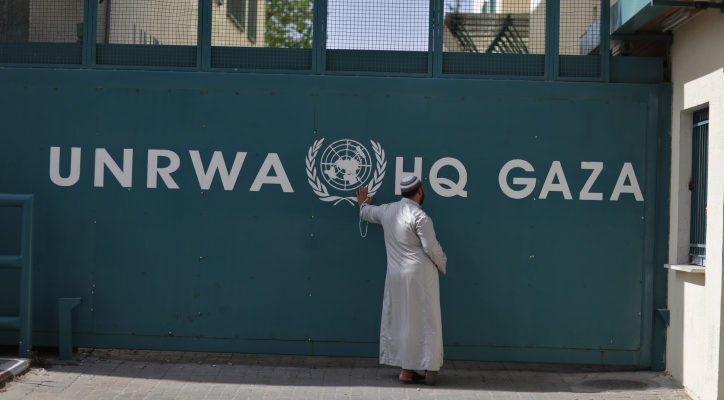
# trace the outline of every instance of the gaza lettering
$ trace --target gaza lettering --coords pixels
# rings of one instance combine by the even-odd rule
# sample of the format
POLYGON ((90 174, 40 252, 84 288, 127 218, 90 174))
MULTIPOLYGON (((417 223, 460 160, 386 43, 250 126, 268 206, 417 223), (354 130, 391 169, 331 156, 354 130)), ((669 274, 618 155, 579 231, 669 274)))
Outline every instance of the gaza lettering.
MULTIPOLYGON (((508 197, 514 199, 523 199, 528 197, 535 191, 537 184, 537 179, 529 175, 536 170, 528 161, 520 159, 513 159, 504 164, 499 173, 498 180, 501 191, 508 197), (512 182, 513 188, 509 183, 509 177, 512 173, 512 182)), ((553 193, 558 192, 566 200, 572 200, 573 198, 561 161, 553 161, 549 169, 543 184, 537 197, 539 199, 546 199, 553 193)), ((617 181, 608 199, 612 201, 618 201, 624 193, 633 195, 634 199, 641 203, 644 199, 632 163, 626 161, 621 168, 617 181)), ((584 161, 580 163, 580 170, 590 171, 587 179, 578 194, 578 199, 600 201, 604 199, 604 194, 600 192, 592 192, 593 186, 604 168, 604 162, 596 162, 584 161)))

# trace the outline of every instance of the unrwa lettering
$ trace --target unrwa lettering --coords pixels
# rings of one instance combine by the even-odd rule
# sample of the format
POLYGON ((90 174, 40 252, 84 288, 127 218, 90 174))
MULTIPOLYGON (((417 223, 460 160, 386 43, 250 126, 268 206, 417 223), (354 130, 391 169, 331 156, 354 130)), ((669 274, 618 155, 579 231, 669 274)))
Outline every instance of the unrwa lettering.
MULTIPOLYGON (((189 155, 201 189, 208 190, 211 186, 214 177, 218 174, 224 189, 228 191, 233 190, 247 154, 246 152, 237 152, 230 170, 228 169, 222 153, 215 150, 206 170, 198 150, 190 150, 189 155)), ((104 187, 106 169, 112 174, 121 186, 129 188, 133 186, 133 149, 124 149, 121 168, 104 148, 95 148, 94 187, 104 187)), ((147 170, 146 187, 153 189, 158 187, 159 176, 168 189, 179 189, 178 185, 171 175, 180 167, 181 160, 178 154, 170 150, 160 149, 148 149, 147 154, 147 170), (167 165, 160 166, 159 158, 165 158, 167 165)), ((268 153, 248 191, 259 192, 264 184, 270 184, 279 185, 284 193, 294 192, 280 159, 277 153, 268 153)), ((66 187, 75 185, 79 181, 81 172, 81 155, 82 151, 80 147, 71 147, 70 170, 66 177, 61 176, 60 169, 60 147, 50 147, 49 179, 56 185, 66 187)))

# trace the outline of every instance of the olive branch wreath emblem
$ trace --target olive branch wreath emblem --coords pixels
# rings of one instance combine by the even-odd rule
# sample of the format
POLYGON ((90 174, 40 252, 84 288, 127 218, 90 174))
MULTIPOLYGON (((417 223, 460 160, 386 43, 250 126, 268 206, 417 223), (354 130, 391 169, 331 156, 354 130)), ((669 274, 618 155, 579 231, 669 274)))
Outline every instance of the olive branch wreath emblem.
MULTIPOLYGON (((306 171, 309 184, 316 195, 324 202, 331 202, 336 205, 343 201, 349 202, 352 206, 356 203, 357 199, 354 195, 345 197, 342 196, 330 195, 326 187, 322 182, 317 174, 316 159, 318 152, 325 139, 322 138, 315 141, 309 148, 306 158, 306 171)), ((386 162, 385 153, 381 145, 377 142, 370 140, 376 159, 376 169, 368 186, 368 196, 374 196, 381 186, 386 170, 386 162)))

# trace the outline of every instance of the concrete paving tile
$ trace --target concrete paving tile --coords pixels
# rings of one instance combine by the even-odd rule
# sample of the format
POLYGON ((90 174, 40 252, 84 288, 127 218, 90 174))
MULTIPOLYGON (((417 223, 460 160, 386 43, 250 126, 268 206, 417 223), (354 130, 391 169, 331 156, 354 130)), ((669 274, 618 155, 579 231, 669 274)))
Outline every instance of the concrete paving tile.
POLYGON ((190 399, 220 400, 225 399, 346 399, 442 400, 450 399, 523 400, 654 399, 687 400, 685 392, 666 374, 647 371, 619 371, 589 366, 578 367, 540 364, 488 363, 468 361, 446 361, 446 366, 440 373, 438 386, 402 385, 396 380, 399 369, 376 364, 376 359, 362 358, 252 355, 182 352, 96 351, 86 351, 77 365, 55 365, 50 370, 33 369, 8 385, 0 400, 17 399, 42 400, 48 398, 67 400, 98 399, 139 400, 190 399), (596 388, 596 384, 606 386, 613 383, 639 382, 639 388, 596 388), (172 363, 162 361, 175 358, 178 362, 172 363))

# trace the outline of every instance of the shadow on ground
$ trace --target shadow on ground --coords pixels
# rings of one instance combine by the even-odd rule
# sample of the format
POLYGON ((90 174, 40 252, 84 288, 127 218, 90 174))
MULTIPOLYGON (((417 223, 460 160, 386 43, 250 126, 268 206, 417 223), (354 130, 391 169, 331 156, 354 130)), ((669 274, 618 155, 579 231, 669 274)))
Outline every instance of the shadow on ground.
MULTIPOLYGON (((80 349, 71 363, 59 363, 50 352, 45 354, 52 372, 98 376, 244 385, 305 386, 332 386, 397 387, 406 386, 397 381, 398 369, 379 365, 376 359, 314 356, 259 355, 246 354, 127 350, 80 349)), ((597 393, 615 391, 637 392, 680 389, 676 382, 664 373, 606 366, 486 362, 448 360, 440 371, 437 389, 518 392, 597 393)))

